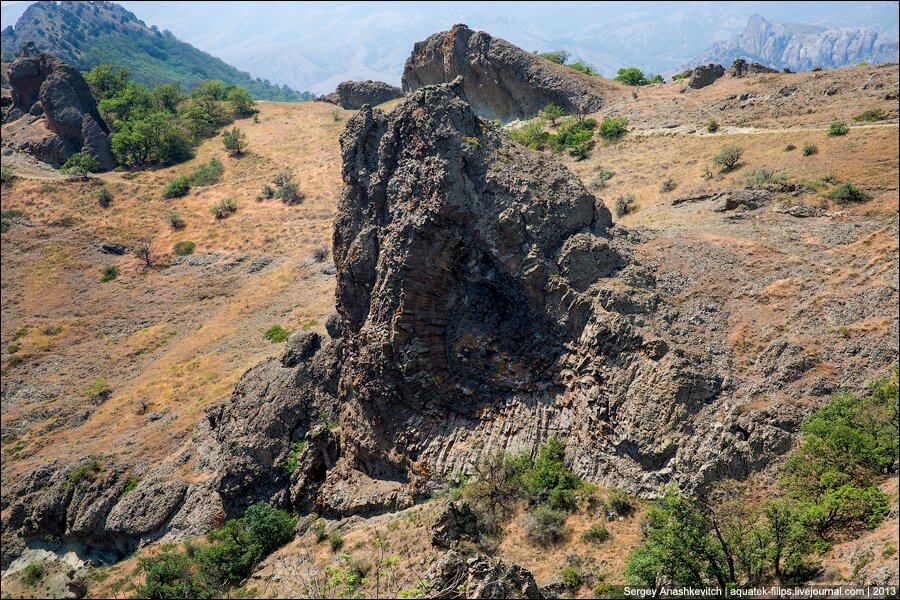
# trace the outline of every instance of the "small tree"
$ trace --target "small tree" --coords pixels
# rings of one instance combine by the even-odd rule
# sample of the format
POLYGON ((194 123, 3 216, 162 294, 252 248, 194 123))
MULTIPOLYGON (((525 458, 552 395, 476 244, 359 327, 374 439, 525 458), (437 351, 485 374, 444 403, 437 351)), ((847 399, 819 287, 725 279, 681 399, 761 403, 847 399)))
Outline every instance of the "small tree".
POLYGON ((557 119, 565 116, 565 111, 559 105, 552 103, 548 103, 541 112, 541 117, 549 121, 553 125, 555 125, 557 119))
POLYGON ((617 73, 617 75, 614 80, 626 85, 637 86, 646 85, 648 81, 643 72, 639 69, 635 67, 631 67, 627 68, 620 68, 617 73))
POLYGON ((233 89, 228 93, 227 100, 231 105, 236 115, 240 117, 248 116, 255 113, 254 109, 255 103, 249 93, 246 89, 237 87, 233 89))
POLYGON ((75 175, 84 180, 88 179, 91 172, 99 169, 100 165, 98 160, 88 153, 84 152, 77 152, 71 156, 61 168, 60 172, 64 174, 70 174, 75 175))
POLYGON ((135 251, 135 255, 143 264, 145 272, 157 268, 157 257, 150 237, 142 237, 137 240, 135 251))
POLYGON ((730 171, 734 169, 739 162, 743 152, 742 146, 733 144, 731 145, 724 146, 712 159, 714 163, 722 167, 726 171, 730 171))
POLYGON ((538 57, 539 56, 557 64, 561 65, 566 63, 570 56, 569 52, 562 50, 558 50, 556 51, 550 51, 542 53, 538 53, 538 57))
POLYGON ((235 127, 230 130, 223 131, 222 137, 224 146, 232 155, 241 155, 246 147, 246 136, 239 128, 235 127))

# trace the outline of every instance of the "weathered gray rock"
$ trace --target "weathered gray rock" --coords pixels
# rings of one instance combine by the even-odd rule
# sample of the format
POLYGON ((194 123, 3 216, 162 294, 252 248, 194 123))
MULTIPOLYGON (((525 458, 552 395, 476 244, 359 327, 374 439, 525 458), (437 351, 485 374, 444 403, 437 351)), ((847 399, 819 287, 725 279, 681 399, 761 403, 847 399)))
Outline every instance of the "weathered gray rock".
POLYGON ((9 66, 9 78, 12 96, 12 105, 5 114, 4 123, 17 122, 12 126, 4 128, 3 144, 28 153, 44 161, 59 164, 65 162, 73 153, 81 151, 91 154, 98 160, 102 169, 107 170, 115 166, 110 147, 109 129, 100 114, 88 85, 78 70, 49 54, 38 52, 33 43, 23 45, 18 56, 9 66), (23 122, 25 114, 31 115, 33 119, 23 122))
POLYGON ((428 598, 527 599, 539 599, 553 597, 544 595, 535 583, 533 575, 526 569, 517 565, 508 565, 501 560, 478 555, 468 558, 453 550, 449 550, 427 572, 424 579, 429 585, 428 598))
POLYGON ((687 86, 692 89, 699 89, 710 85, 725 75, 725 68, 720 64, 711 63, 706 65, 699 65, 691 70, 691 74, 686 81, 687 86))
POLYGON ((456 77, 463 76, 465 94, 476 114, 485 118, 507 120, 532 117, 550 103, 555 103, 570 113, 588 113, 598 111, 606 102, 606 97, 616 95, 615 89, 600 78, 583 75, 568 67, 555 64, 484 32, 476 32, 461 24, 448 31, 432 35, 424 41, 417 42, 405 66, 402 80, 403 90, 408 93, 427 85, 452 82, 456 77))
POLYGON ((357 110, 367 105, 375 106, 403 96, 403 89, 380 81, 367 81, 346 81, 339 84, 334 92, 319 99, 321 101, 333 104, 349 110, 357 110))
POLYGON ((771 68, 755 62, 749 63, 743 59, 736 59, 728 70, 728 75, 733 78, 738 78, 749 77, 762 74, 778 73, 777 69, 771 68))
POLYGON ((448 502, 436 518, 432 526, 432 544, 446 549, 456 548, 463 541, 475 543, 479 540, 478 518, 468 502, 462 501, 458 502, 448 502))

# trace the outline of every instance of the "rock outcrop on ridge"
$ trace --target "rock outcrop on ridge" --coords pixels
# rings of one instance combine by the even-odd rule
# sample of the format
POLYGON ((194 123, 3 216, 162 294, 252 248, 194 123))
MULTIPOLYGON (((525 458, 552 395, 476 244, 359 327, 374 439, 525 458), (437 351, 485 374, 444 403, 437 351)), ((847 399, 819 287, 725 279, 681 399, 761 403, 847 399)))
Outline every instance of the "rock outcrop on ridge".
POLYGON ((98 111, 96 102, 87 83, 77 69, 47 53, 38 52, 33 43, 22 45, 18 58, 10 63, 9 70, 12 104, 4 113, 3 144, 32 155, 45 162, 62 164, 74 153, 81 151, 91 154, 98 160, 102 169, 107 170, 115 166, 110 147, 109 128, 98 111))
POLYGON ((435 34, 416 44, 411 55, 406 62, 402 79, 403 91, 410 92, 427 85, 452 82, 458 75, 463 77, 465 94, 475 113, 484 118, 507 120, 532 117, 550 103, 555 103, 571 114, 596 112, 607 103, 607 96, 618 95, 613 85, 603 79, 582 74, 568 67, 553 63, 484 32, 476 32, 459 23, 449 31, 435 34))
MULTIPOLYGON (((327 325, 330 341, 310 332, 293 336, 280 359, 270 359, 246 372, 230 399, 209 409, 188 446, 140 478, 132 491, 122 494, 129 474, 108 456, 73 485, 74 464, 52 463, 16 480, 4 496, 3 539, 19 541, 49 535, 124 554, 143 543, 200 534, 217 520, 239 514, 255 500, 336 516, 387 511, 411 505, 454 471, 470 472, 488 452, 533 452, 554 434, 565 439, 570 467, 588 480, 650 495, 670 481, 696 491, 720 479, 757 471, 788 448, 800 414, 771 414, 765 409, 738 412, 730 405, 731 384, 711 369, 702 352, 677 346, 668 333, 672 316, 655 289, 654 275, 632 258, 633 233, 613 224, 607 207, 556 159, 515 145, 501 128, 477 116, 467 99, 462 79, 450 83, 417 89, 389 114, 365 107, 349 121, 341 140, 344 188, 334 227, 333 254, 337 270, 336 315, 327 325)), ((4 542, 4 565, 21 545, 4 542)))
POLYGON ((339 84, 334 92, 319 99, 321 101, 333 104, 349 110, 357 110, 366 105, 375 106, 403 96, 402 89, 384 82, 368 80, 370 81, 346 81, 339 84))

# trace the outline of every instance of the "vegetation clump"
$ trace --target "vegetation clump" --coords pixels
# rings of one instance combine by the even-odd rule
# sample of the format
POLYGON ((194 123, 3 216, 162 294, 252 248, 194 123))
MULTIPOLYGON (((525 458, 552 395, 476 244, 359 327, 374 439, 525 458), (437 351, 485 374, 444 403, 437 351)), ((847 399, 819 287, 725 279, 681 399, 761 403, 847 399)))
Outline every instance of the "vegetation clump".
POLYGON ((83 152, 76 152, 64 163, 60 169, 60 173, 74 175, 84 180, 88 179, 91 173, 99 169, 100 165, 99 161, 89 153, 83 152))
POLYGON ((866 202, 871 199, 871 195, 849 182, 845 182, 837 185, 827 194, 827 198, 841 205, 866 202))
POLYGON ((818 153, 818 148, 816 144, 808 143, 804 145, 802 152, 803 156, 806 157, 814 155, 818 153))
POLYGON ((842 136, 846 135, 849 131, 849 126, 845 123, 841 121, 834 121, 829 127, 827 132, 829 136, 842 136))
POLYGON ((222 201, 213 205, 210 210, 211 212, 218 221, 226 218, 233 214, 237 211, 237 204, 235 200, 229 198, 221 200, 222 201))
POLYGON ((714 163, 722 167, 725 172, 734 170, 738 164, 742 156, 744 151, 742 146, 734 144, 723 146, 712 159, 714 163))
POLYGON ((616 216, 620 218, 637 211, 636 197, 632 194, 627 194, 617 197, 614 203, 614 212, 616 216))
POLYGON ((274 325, 265 332, 264 337, 274 343, 280 343, 286 341, 290 337, 291 331, 284 328, 280 325, 274 325))
POLYGON ((178 256, 187 256, 193 254, 197 245, 191 241, 181 241, 174 244, 173 249, 174 254, 178 256))
POLYGON ((629 86, 640 86, 657 83, 664 83, 664 78, 660 75, 656 75, 650 78, 646 77, 642 70, 635 67, 619 68, 614 80, 629 86))
POLYGON ((164 188, 163 195, 164 199, 172 199, 186 196, 189 192, 191 187, 191 181, 190 177, 186 175, 182 175, 177 177, 173 180, 164 188))
POLYGON ((627 132, 628 120, 626 117, 611 117, 603 120, 599 127, 599 135, 603 138, 608 141, 618 140, 627 132))
POLYGON ((218 158, 213 157, 206 163, 200 165, 190 174, 189 179, 190 184, 199 187, 210 186, 218 182, 224 172, 224 166, 218 158))

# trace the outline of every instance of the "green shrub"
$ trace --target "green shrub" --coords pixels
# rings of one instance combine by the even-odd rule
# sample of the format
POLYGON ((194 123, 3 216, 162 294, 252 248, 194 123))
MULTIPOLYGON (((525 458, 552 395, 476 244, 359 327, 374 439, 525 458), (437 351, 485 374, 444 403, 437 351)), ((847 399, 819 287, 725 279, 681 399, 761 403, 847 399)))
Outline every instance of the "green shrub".
POLYGON ((637 211, 636 197, 632 194, 626 194, 617 198, 614 203, 614 212, 616 216, 620 218, 637 211))
POLYGON ((804 145, 802 152, 803 156, 807 157, 814 155, 818 153, 818 148, 816 144, 809 143, 804 145))
POLYGON ((662 181, 660 188, 660 193, 669 193, 677 188, 677 183, 672 177, 667 177, 662 181))
POLYGON ((871 199, 871 195, 849 182, 845 182, 836 186, 827 194, 827 198, 842 205, 853 203, 859 203, 866 202, 871 199))
POLYGON ((672 82, 678 81, 684 79, 686 79, 691 76, 692 72, 691 70, 685 70, 685 71, 675 74, 672 78, 672 82))
POLYGON ((603 120, 599 127, 599 135, 606 140, 610 141, 619 139, 627 132, 628 120, 626 117, 611 117, 603 120))
POLYGON ((139 558, 136 570, 144 575, 144 581, 136 589, 136 597, 149 599, 158 598, 208 598, 212 596, 201 586, 192 561, 183 553, 170 550, 166 550, 152 556, 139 558))
POLYGON ((298 458, 303 451, 305 446, 305 442, 291 442, 287 457, 283 465, 283 468, 289 475, 296 471, 298 464, 298 458))
POLYGON ((84 394, 86 398, 94 400, 105 400, 111 395, 112 389, 108 383, 104 378, 98 378, 85 390, 84 394))
POLYGON ((606 182, 614 176, 614 172, 603 167, 599 167, 594 177, 591 181, 591 186, 595 189, 601 189, 606 186, 606 182))
POLYGON ((841 136, 846 135, 849 131, 849 127, 846 123, 839 121, 834 121, 829 127, 827 132, 829 136, 841 136))
POLYGON ((714 119, 710 119, 706 124, 706 128, 708 133, 714 133, 718 131, 720 127, 718 123, 714 119))
POLYGON ((883 110, 881 109, 874 109, 865 111, 859 115, 853 117, 854 121, 861 122, 874 122, 882 120, 887 118, 883 110))
POLYGON ((286 341, 290 336, 291 332, 279 325, 274 325, 265 332, 264 337, 274 343, 280 343, 286 341))
POLYGON ((237 205, 234 199, 225 199, 211 207, 211 212, 217 220, 224 219, 237 211, 237 205))
POLYGON ((207 163, 200 164, 189 176, 189 184, 200 187, 213 185, 218 182, 224 172, 224 167, 220 160, 214 157, 207 163))
POLYGON ((187 256, 193 254, 195 250, 196 246, 194 242, 188 241, 181 241, 173 244, 173 251, 175 255, 180 256, 187 256))
POLYGON ((2 165, 0 168, 0 184, 6 184, 12 181, 14 175, 14 171, 12 167, 7 165, 2 165))
POLYGON ((43 563, 31 563, 23 571, 21 580, 25 585, 34 586, 42 580, 44 576, 44 570, 43 563))
POLYGON ((569 119, 560 125, 556 134, 549 136, 550 147, 555 151, 569 150, 570 155, 579 160, 586 158, 592 145, 593 130, 596 126, 596 121, 592 119, 569 119))
POLYGON ((635 508, 631 499, 624 490, 617 488, 613 488, 608 491, 607 498, 607 504, 613 513, 621 517, 627 517, 634 513, 635 508))
POLYGON ((577 71, 588 75, 595 76, 599 76, 599 71, 592 65, 580 59, 566 65, 577 71))
POLYGON ((81 465, 69 472, 67 479, 67 486, 76 486, 86 482, 93 481, 102 470, 98 460, 93 459, 89 462, 81 465))
POLYGON ((266 184, 262 189, 257 199, 273 199, 276 195, 276 191, 270 184, 266 184))
POLYGON ((300 203, 304 198, 303 194, 300 192, 298 184, 293 180, 284 183, 279 189, 278 195, 284 204, 289 205, 295 205, 300 203))
POLYGON ((561 50, 551 51, 541 53, 537 53, 537 55, 557 64, 563 65, 567 62, 570 56, 569 52, 561 50))
POLYGON ((139 478, 135 476, 130 476, 126 481, 121 495, 124 496, 134 490, 139 482, 139 478))
POLYGON ((772 184, 779 184, 787 181, 786 175, 772 169, 763 168, 754 171, 748 174, 746 179, 747 179, 748 184, 753 185, 762 186, 772 184))
POLYGON ((561 579, 564 586, 570 590, 576 590, 581 587, 583 580, 581 573, 574 567, 569 566, 562 569, 561 574, 561 579))
POLYGON ((171 199, 185 196, 189 193, 191 185, 189 176, 182 175, 173 180, 164 188, 163 195, 164 199, 171 199))
POLYGON ((103 267, 103 274, 100 281, 104 283, 112 281, 116 279, 119 273, 118 267, 114 265, 107 265, 103 267))
POLYGON ((318 518, 310 525, 310 529, 314 535, 317 543, 323 542, 328 538, 328 534, 326 532, 326 528, 327 524, 322 518, 318 518))
POLYGON ((111 192, 104 186, 102 189, 97 192, 95 196, 97 200, 99 205, 103 208, 107 208, 111 205, 113 198, 111 192))
POLYGON ((783 151, 786 152, 791 152, 795 150, 796 148, 797 147, 793 144, 788 143, 784 148, 783 151))
POLYGON ((516 142, 531 149, 540 150, 544 148, 549 138, 549 133, 545 132, 546 121, 541 118, 535 118, 528 121, 519 127, 510 131, 511 138, 516 142))
POLYGON ((581 538, 583 542, 598 545, 609 539, 610 535, 608 530, 604 524, 600 523, 596 523, 582 533, 581 538))
POLYGON ((565 525, 566 515, 563 511, 553 509, 546 505, 539 505, 531 511, 526 518, 525 529, 526 536, 530 543, 536 546, 544 547, 560 543, 568 536, 568 531, 565 525))
POLYGON ((333 533, 328 537, 329 545, 334 552, 338 551, 342 548, 344 544, 344 540, 338 533, 333 533))
POLYGON ((176 231, 180 231, 186 227, 185 221, 181 217, 181 213, 175 210, 173 210, 166 216, 166 220, 169 222, 169 226, 176 231))
POLYGON ((712 159, 714 163, 722 167, 726 171, 731 171, 737 166, 743 154, 743 149, 740 145, 732 144, 723 147, 712 159))

